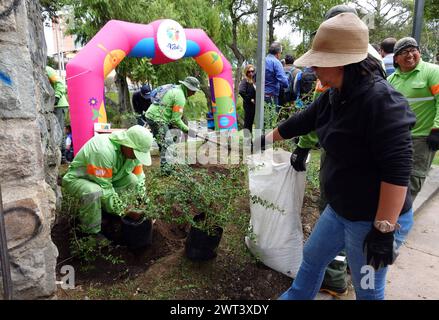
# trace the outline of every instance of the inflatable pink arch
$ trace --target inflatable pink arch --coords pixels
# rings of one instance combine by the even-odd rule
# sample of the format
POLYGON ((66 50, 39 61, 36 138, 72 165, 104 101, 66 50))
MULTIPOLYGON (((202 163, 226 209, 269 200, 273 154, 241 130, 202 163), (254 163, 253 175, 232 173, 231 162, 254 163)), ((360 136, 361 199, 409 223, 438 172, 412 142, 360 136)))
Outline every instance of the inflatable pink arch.
POLYGON ((67 83, 71 124, 76 154, 80 149, 94 134, 94 122, 107 123, 104 94, 104 78, 126 57, 149 57, 153 64, 164 64, 186 57, 193 57, 209 77, 215 125, 216 130, 237 130, 236 107, 233 86, 231 65, 202 29, 183 29, 180 24, 172 20, 166 19, 155 21, 147 25, 112 20, 107 23, 67 65, 67 83))

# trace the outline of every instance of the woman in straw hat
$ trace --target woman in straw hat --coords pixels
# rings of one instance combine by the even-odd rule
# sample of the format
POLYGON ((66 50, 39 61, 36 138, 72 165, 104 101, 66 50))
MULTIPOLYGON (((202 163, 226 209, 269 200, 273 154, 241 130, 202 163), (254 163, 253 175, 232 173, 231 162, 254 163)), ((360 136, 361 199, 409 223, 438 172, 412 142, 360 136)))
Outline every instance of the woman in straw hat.
POLYGON ((322 84, 331 87, 305 110, 289 118, 266 136, 265 141, 288 139, 316 130, 320 142, 326 153, 326 159, 322 169, 322 180, 328 203, 307 242, 304 248, 302 264, 291 287, 279 299, 314 299, 321 285, 326 265, 345 247, 357 299, 384 299, 385 277, 388 265, 393 263, 397 254, 397 248, 405 238, 413 223, 412 202, 407 188, 412 164, 412 146, 410 131, 415 122, 415 118, 403 96, 397 92, 386 82, 380 63, 368 54, 368 28, 354 13, 342 13, 321 24, 313 41, 312 48, 294 63, 298 66, 312 66, 322 84))

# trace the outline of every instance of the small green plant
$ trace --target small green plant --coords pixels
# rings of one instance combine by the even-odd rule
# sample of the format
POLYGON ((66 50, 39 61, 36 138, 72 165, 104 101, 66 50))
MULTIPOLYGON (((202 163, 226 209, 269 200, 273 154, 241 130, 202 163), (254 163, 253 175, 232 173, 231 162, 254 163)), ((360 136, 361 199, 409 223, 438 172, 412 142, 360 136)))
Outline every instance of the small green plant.
POLYGON ((132 126, 137 124, 137 114, 133 112, 127 112, 129 113, 118 114, 113 117, 111 123, 112 121, 112 127, 117 128, 128 128, 132 126))
POLYGON ((139 184, 135 188, 119 193, 117 198, 115 200, 115 210, 118 215, 123 216, 127 215, 131 212, 136 212, 139 216, 139 220, 144 219, 155 219, 159 217, 158 214, 149 198, 143 185, 139 184))
POLYGON ((213 234, 218 226, 224 228, 231 224, 247 231, 249 218, 242 210, 241 201, 250 201, 266 206, 277 207, 255 196, 251 196, 247 184, 247 167, 242 164, 225 166, 211 166, 207 168, 194 168, 188 165, 175 165, 170 175, 165 179, 161 176, 161 181, 157 183, 158 173, 151 172, 146 180, 149 197, 155 199, 154 204, 162 219, 172 223, 188 223, 209 234, 213 234), (194 222, 193 217, 198 214, 203 214, 205 218, 194 222))
POLYGON ((98 241, 95 237, 91 236, 87 236, 79 239, 74 234, 73 239, 70 244, 70 248, 72 255, 78 258, 83 262, 87 264, 91 264, 96 260, 97 256, 102 255, 103 249, 107 247, 111 243, 108 241, 98 241))
POLYGON ((123 259, 111 253, 117 248, 113 246, 109 240, 99 240, 92 235, 86 236, 79 238, 77 232, 73 228, 72 233, 70 240, 70 251, 73 257, 75 257, 80 260, 81 264, 81 270, 85 272, 89 271, 94 269, 93 263, 99 258, 100 258, 114 265, 124 263, 123 259))
POLYGON ((319 189, 320 179, 319 181, 320 163, 320 151, 318 150, 313 150, 311 153, 310 161, 307 165, 306 177, 307 181, 312 189, 316 190, 319 189))
POLYGON ((115 248, 109 241, 103 240, 98 241, 93 235, 87 236, 79 237, 77 222, 77 216, 80 206, 80 198, 73 196, 67 192, 63 192, 63 196, 61 208, 61 215, 67 218, 66 222, 72 227, 69 243, 70 252, 72 256, 78 258, 81 262, 81 267, 82 271, 88 271, 93 268, 93 264, 98 257, 99 257, 113 264, 119 264, 124 262, 121 258, 116 256, 111 253, 115 248))

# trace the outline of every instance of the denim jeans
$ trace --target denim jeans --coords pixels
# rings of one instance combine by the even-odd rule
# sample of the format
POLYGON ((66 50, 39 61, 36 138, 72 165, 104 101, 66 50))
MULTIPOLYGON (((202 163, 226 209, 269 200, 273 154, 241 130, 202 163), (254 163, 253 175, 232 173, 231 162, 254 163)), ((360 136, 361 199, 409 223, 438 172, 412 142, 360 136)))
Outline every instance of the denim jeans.
MULTIPOLYGON (((351 272, 352 279, 356 294, 356 298, 360 300, 384 300, 385 279, 388 267, 377 269, 374 273, 374 286, 366 286, 362 288, 361 283, 364 276, 369 274, 361 270, 366 264, 366 256, 363 251, 363 241, 373 225, 372 221, 350 221, 340 216, 328 205, 327 205, 304 247, 303 260, 297 275, 290 288, 279 297, 280 300, 299 300, 314 299, 321 286, 323 280, 325 269, 327 266, 342 249, 345 249, 351 272)), ((401 226, 400 230, 395 231, 395 241, 398 248, 402 244, 413 224, 413 212, 411 208, 409 211, 399 217, 398 222, 401 226)))

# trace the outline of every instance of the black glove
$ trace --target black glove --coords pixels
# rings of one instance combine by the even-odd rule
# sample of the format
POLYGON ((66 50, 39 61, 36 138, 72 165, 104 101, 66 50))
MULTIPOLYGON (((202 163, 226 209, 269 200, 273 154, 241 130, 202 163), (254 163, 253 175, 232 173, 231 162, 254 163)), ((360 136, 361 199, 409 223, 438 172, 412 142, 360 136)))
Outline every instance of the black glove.
POLYGON ((255 153, 259 151, 265 151, 266 146, 265 141, 265 135, 261 135, 253 140, 251 145, 251 149, 252 153, 255 153))
POLYGON ((306 161, 308 154, 310 150, 309 148, 303 148, 297 147, 292 154, 290 158, 290 162, 294 169, 299 172, 302 171, 306 171, 306 161))
POLYGON ((432 129, 428 137, 427 138, 427 143, 429 147, 432 151, 436 151, 439 150, 439 129, 432 129))
POLYGON ((59 97, 55 97, 55 101, 54 105, 57 106, 60 98, 59 97))
POLYGON ((394 245, 394 232, 383 233, 378 230, 373 226, 370 232, 367 234, 363 243, 363 251, 365 252, 367 259, 367 264, 373 266, 376 271, 381 267, 386 267, 387 265, 391 265, 395 261, 398 254, 394 245))

